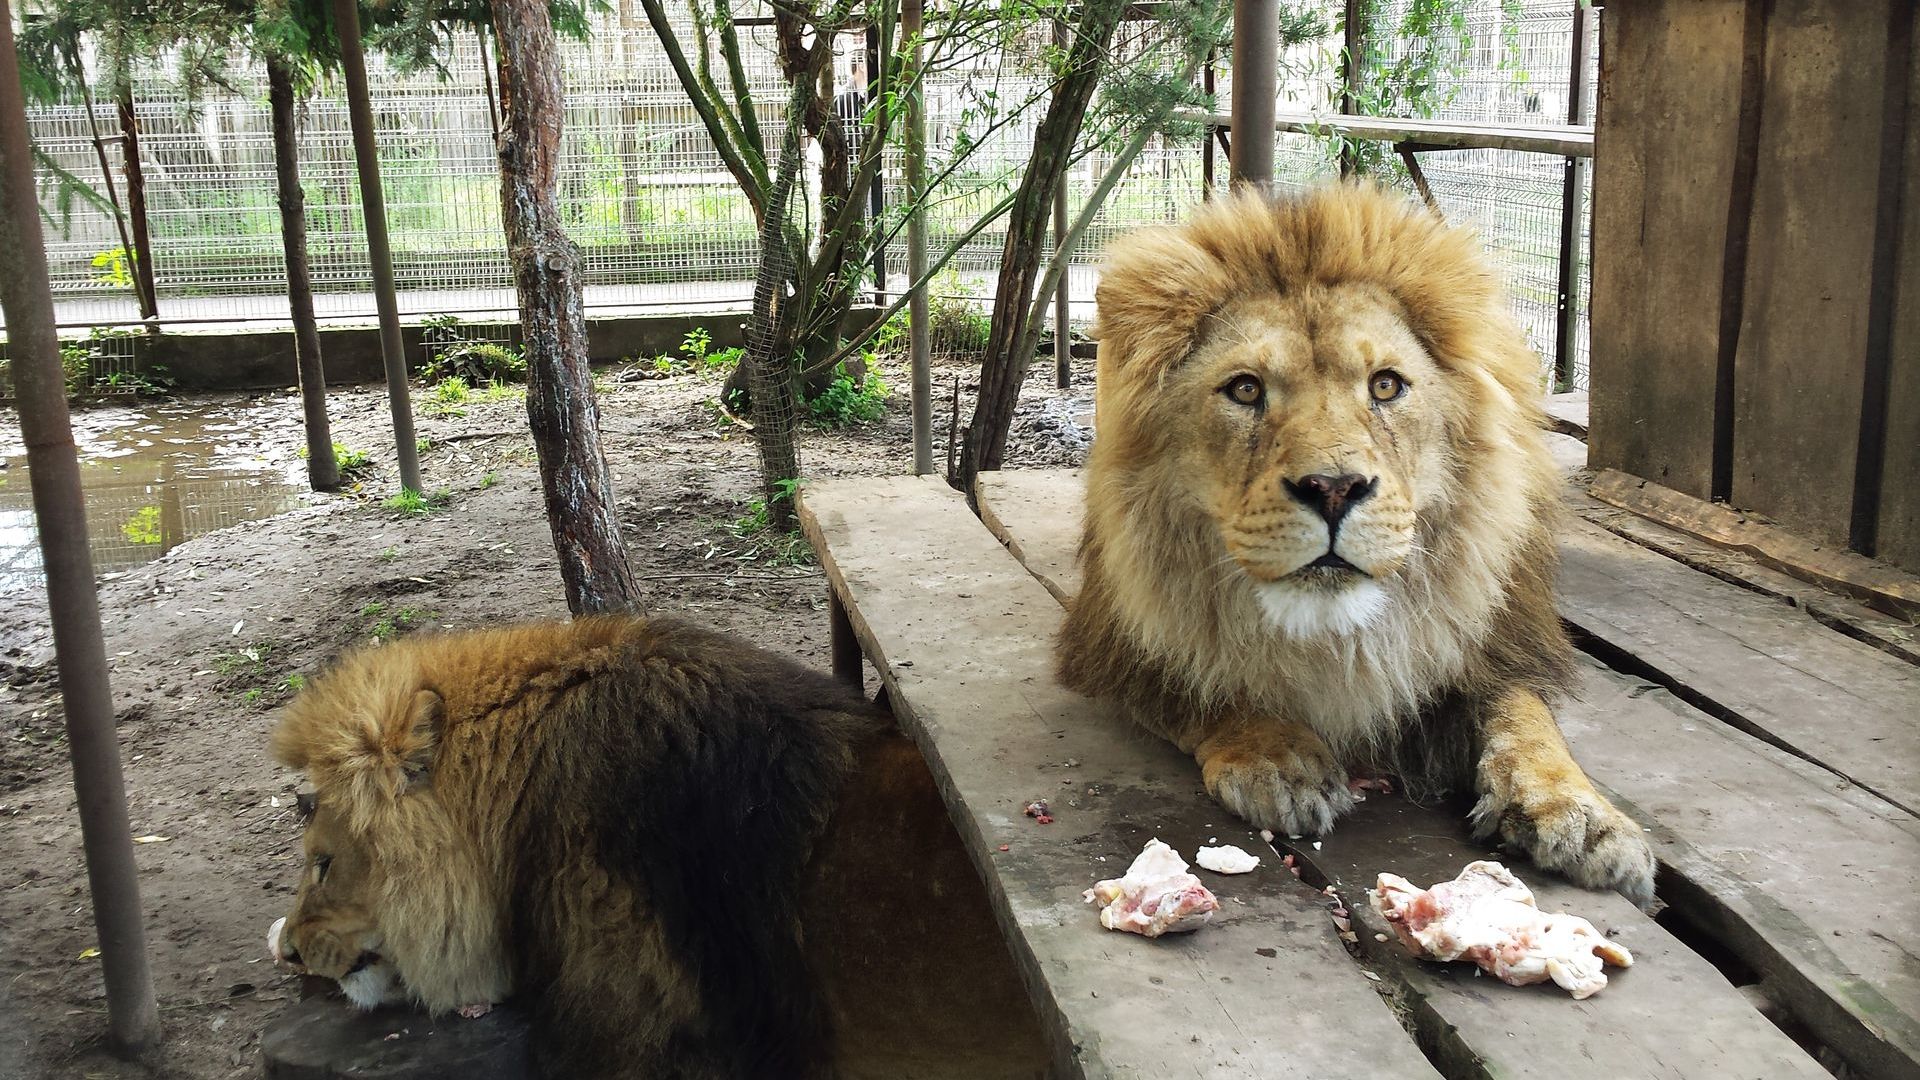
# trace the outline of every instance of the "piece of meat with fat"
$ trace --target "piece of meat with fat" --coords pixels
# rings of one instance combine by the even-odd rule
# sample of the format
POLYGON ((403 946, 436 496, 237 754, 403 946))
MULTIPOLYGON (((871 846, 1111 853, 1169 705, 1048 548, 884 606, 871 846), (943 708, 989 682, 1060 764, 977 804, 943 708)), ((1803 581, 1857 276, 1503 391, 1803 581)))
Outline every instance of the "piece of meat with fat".
POLYGON ((1630 952, 1601 933, 1585 917, 1540 911, 1530 890, 1499 862, 1479 861, 1468 865, 1457 878, 1423 889, 1396 875, 1383 873, 1369 895, 1370 903, 1389 923, 1404 944, 1419 957, 1443 961, 1468 960, 1506 983, 1518 986, 1550 980, 1580 1000, 1607 986, 1604 963, 1626 968, 1633 963, 1630 952))
POLYGON ((1106 929, 1135 933, 1152 938, 1168 933, 1193 931, 1205 924, 1219 905, 1213 894, 1188 869, 1188 864, 1169 846, 1154 838, 1142 850, 1123 877, 1101 881, 1082 895, 1086 901, 1101 904, 1100 921, 1106 929))

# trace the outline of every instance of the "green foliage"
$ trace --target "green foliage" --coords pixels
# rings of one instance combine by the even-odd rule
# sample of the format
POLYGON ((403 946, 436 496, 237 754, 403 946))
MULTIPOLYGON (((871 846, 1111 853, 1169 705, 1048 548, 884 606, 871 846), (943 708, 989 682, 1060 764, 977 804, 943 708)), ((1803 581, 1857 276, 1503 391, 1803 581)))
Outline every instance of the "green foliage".
POLYGON ((963 297, 934 294, 930 289, 929 304, 929 337, 935 350, 943 354, 970 355, 984 354, 988 344, 991 330, 990 318, 976 308, 971 300, 963 297))
POLYGON ((484 490, 493 487, 497 481, 498 477, 497 472, 493 471, 486 471, 479 480, 479 487, 484 490))
POLYGON ((385 563, 392 563, 398 558, 399 552, 397 546, 390 546, 380 551, 379 556, 380 560, 385 563))
POLYGON ((97 272, 93 280, 102 284, 123 288, 131 288, 134 283, 129 255, 124 246, 96 253, 92 256, 91 264, 97 272))
MULTIPOLYGON (((758 561, 767 566, 803 565, 812 562, 812 550, 805 537, 798 530, 782 531, 773 526, 767 500, 755 499, 748 503, 747 513, 725 525, 726 531, 735 538, 751 541, 758 561)), ((778 480, 774 484, 774 502, 793 502, 802 481, 796 478, 778 480)))
POLYGON ((463 404, 469 399, 470 389, 466 380, 457 374, 442 379, 434 385, 433 392, 434 400, 442 404, 453 405, 463 404))
MULTIPOLYGON (((368 454, 351 448, 337 441, 331 444, 337 470, 343 478, 352 473, 371 467, 371 462, 368 454)), ((297 451, 299 458, 305 460, 310 456, 304 446, 297 451)))
POLYGON ((423 322, 422 339, 429 349, 430 359, 421 369, 421 379, 430 384, 439 384, 450 378, 460 378, 468 388, 499 382, 525 382, 527 367, 523 353, 494 342, 468 337, 468 326, 456 316, 444 315, 430 318, 423 322))
POLYGON ((446 506, 451 500, 451 493, 444 489, 425 495, 408 488, 402 488, 399 493, 383 501, 382 505, 388 509, 404 515, 424 515, 446 506))
POLYGON ((838 428, 873 422, 884 417, 888 388, 877 373, 869 369, 863 379, 857 381, 847 372, 844 364, 836 365, 834 380, 817 395, 806 403, 810 418, 821 427, 838 428))
POLYGON ((160 510, 158 506, 144 506, 135 511, 121 527, 122 534, 132 543, 143 545, 160 545, 163 540, 160 524, 160 510))

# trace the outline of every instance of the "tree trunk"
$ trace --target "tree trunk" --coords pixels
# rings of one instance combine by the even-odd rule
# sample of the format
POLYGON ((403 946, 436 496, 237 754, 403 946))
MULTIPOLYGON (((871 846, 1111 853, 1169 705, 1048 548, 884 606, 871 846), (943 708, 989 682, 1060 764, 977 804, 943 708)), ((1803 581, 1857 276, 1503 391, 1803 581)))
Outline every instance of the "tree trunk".
POLYGON ((302 392, 310 485, 316 491, 331 491, 340 487, 340 473, 332 448, 323 365, 312 296, 303 190, 299 175, 293 75, 284 58, 269 54, 267 64, 274 155, 283 246, 299 383, 302 392))
POLYGON ((796 258, 791 248, 796 233, 788 219, 802 155, 800 113, 811 91, 805 85, 795 84, 789 103, 790 109, 774 182, 768 192, 760 232, 753 306, 747 329, 747 349, 735 374, 744 371, 756 444, 761 459, 764 503, 770 528, 789 532, 798 525, 790 487, 800 474, 797 441, 797 411, 799 404, 793 360, 805 297, 793 288, 796 258))
POLYGON ((1031 356, 1021 355, 1017 344, 1026 339, 1032 292, 1043 261, 1051 254, 1045 243, 1054 190, 1067 169, 1089 103, 1101 75, 1108 46, 1126 6, 1125 0, 1090 0, 1083 7, 1067 62, 1068 72, 1060 82, 1037 129, 1031 157, 1011 211, 976 408, 956 468, 949 473, 949 482, 973 500, 974 481, 979 471, 1000 468, 1013 413, 1031 356))
POLYGON ((48 596, 73 775, 104 979, 109 1040, 121 1052, 136 1050, 160 1039, 160 1028, 147 952, 138 879, 88 541, 84 502, 61 365, 11 13, 6 0, 0 0, 0 248, 0 307, 4 308, 48 596))
POLYGON ((527 405, 541 471, 546 507, 570 607, 575 614, 642 607, 620 534, 612 484, 599 437, 597 405, 591 383, 580 282, 580 257, 563 229, 556 196, 563 102, 555 38, 545 0, 492 0, 500 92, 505 105, 505 128, 499 145, 503 219, 516 283, 529 371, 527 405))
POLYGON ((140 153, 137 116, 130 90, 122 89, 118 102, 119 121, 124 138, 122 148, 132 246, 131 261, 144 318, 151 320, 158 319, 157 299, 145 186, 140 153))

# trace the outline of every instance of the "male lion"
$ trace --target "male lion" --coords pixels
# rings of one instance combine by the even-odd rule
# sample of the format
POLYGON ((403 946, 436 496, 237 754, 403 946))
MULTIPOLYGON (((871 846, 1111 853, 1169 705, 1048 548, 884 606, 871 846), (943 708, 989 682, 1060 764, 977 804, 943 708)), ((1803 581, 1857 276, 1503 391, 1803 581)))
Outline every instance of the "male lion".
POLYGON ((437 1013, 519 997, 532 1010, 535 1064, 549 1077, 745 1078, 841 1075, 832 1029, 850 1015, 862 1021, 867 1075, 924 1075, 913 1037, 939 1051, 976 1041, 980 1010, 961 1016, 951 1006, 957 979, 984 994, 985 1019, 1010 1035, 1001 1049, 981 1055, 982 1075, 1031 1075, 1043 1046, 980 889, 919 756, 880 710, 831 678, 719 634, 667 619, 603 617, 420 637, 350 654, 291 703, 271 742, 277 759, 308 774, 316 790, 302 880, 275 949, 283 960, 337 981, 362 1008, 409 998, 437 1013))
POLYGON ((1183 226, 1141 232, 1115 242, 1098 290, 1099 356, 1096 439, 1089 457, 1081 588, 1058 643, 1059 671, 1068 686, 1117 699, 1133 719, 1196 757, 1209 792, 1254 825, 1292 833, 1322 833, 1351 805, 1349 770, 1391 769, 1419 793, 1473 785, 1473 823, 1587 887, 1614 887, 1640 903, 1651 899, 1654 861, 1641 829, 1597 792, 1570 755, 1546 702, 1569 680, 1572 654, 1552 602, 1559 477, 1543 441, 1540 365, 1511 319, 1475 239, 1393 192, 1343 185, 1291 200, 1244 194, 1202 210, 1183 226))

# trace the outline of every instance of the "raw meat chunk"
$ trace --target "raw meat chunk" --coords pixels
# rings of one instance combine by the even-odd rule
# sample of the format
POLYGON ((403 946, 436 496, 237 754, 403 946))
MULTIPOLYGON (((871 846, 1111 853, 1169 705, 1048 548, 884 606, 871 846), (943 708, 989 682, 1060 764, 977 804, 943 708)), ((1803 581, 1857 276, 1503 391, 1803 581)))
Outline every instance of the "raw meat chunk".
POLYGON ((1170 932, 1193 931, 1206 923, 1219 904, 1216 898, 1188 869, 1188 865, 1174 850, 1155 838, 1147 844, 1122 878, 1101 881, 1083 894, 1085 901, 1101 904, 1100 921, 1106 929, 1136 933, 1151 938, 1170 932))
POLYGON ((1500 863, 1482 860, 1468 865, 1456 879, 1423 890, 1397 875, 1382 873, 1369 896, 1371 904, 1390 924, 1405 945, 1419 957, 1444 961, 1468 960, 1506 983, 1518 986, 1551 980, 1577 999, 1588 997, 1607 985, 1604 962, 1627 968, 1633 962, 1629 951, 1604 936, 1588 920, 1571 914, 1540 912, 1531 891, 1500 863))

